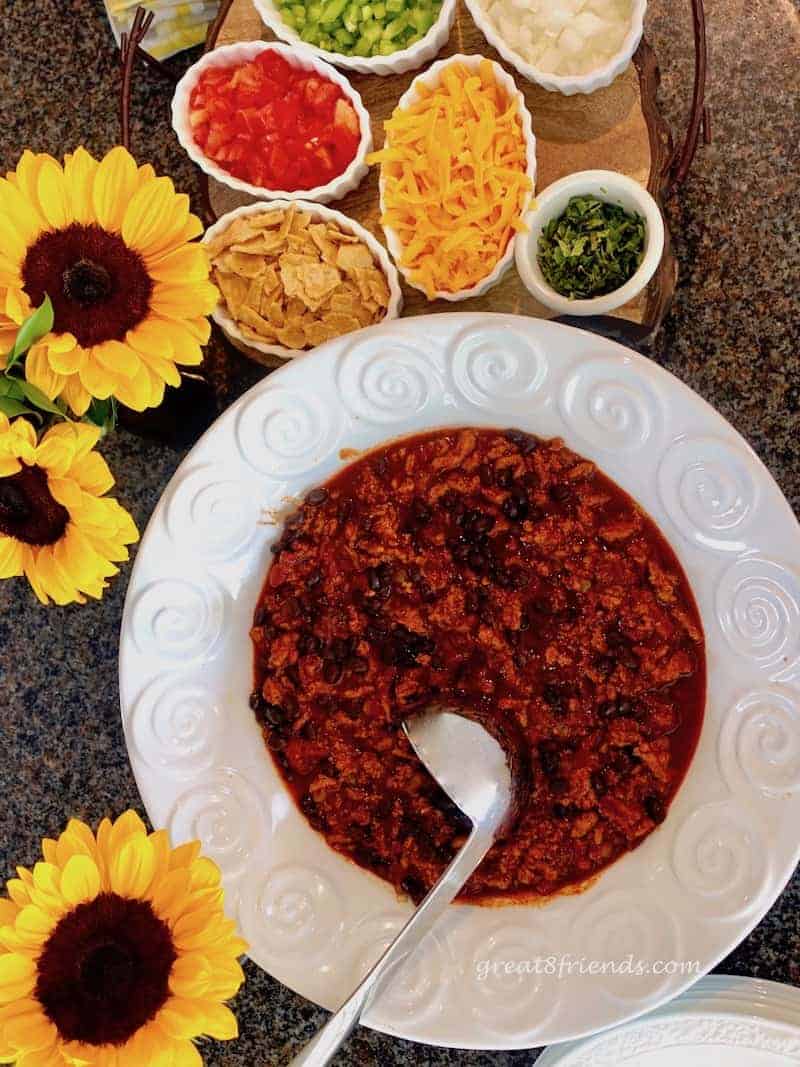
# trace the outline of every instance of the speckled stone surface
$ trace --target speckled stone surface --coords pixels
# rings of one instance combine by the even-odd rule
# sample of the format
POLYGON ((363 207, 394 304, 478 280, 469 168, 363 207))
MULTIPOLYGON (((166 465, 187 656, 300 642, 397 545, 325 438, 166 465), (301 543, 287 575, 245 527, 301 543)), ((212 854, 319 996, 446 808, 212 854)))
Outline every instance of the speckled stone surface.
MULTIPOLYGON (((715 144, 701 150, 689 181, 668 209, 682 274, 677 300, 651 355, 716 406, 748 439, 771 470, 796 512, 800 514, 800 196, 800 34, 797 3, 789 0, 706 0, 711 56, 710 94, 715 144)), ((116 676, 117 642, 127 571, 99 604, 63 610, 40 608, 21 582, 0 583, 0 774, 4 801, 0 809, 0 874, 9 875, 15 862, 35 862, 38 838, 55 832, 70 813, 92 821, 140 802, 128 764, 119 719, 116 676)), ((117 141, 117 63, 100 0, 0 0, 0 171, 11 167, 25 146, 59 155, 81 143, 98 153, 117 141)), ((226 1046, 209 1043, 203 1050, 208 1067, 280 1064, 323 1020, 324 1014, 248 964, 248 984, 236 1002, 242 1038, 226 1046)), ((766 918, 718 970, 800 984, 800 877, 796 876, 766 918)), ((182 455, 121 432, 103 447, 119 482, 118 494, 142 528, 182 455)), ((651 0, 648 34, 663 66, 662 108, 677 130, 685 115, 690 92, 691 43, 688 0, 651 0)), ((197 177, 171 134, 168 117, 169 87, 151 73, 140 73, 135 86, 133 140, 137 154, 174 178, 178 187, 195 195, 197 177)), ((364 1067, 411 1063, 436 1067, 517 1067, 535 1060, 534 1052, 483 1054, 433 1050, 360 1031, 339 1062, 364 1067)), ((240 360, 233 369, 237 392, 262 373, 240 360)), ((188 62, 186 55, 173 61, 176 71, 188 62)))

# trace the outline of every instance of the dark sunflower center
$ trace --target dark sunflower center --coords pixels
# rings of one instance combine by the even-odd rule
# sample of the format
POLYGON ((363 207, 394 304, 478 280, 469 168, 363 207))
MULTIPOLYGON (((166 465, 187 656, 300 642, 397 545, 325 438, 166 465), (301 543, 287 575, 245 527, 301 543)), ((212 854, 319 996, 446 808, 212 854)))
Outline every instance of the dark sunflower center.
POLYGON ((112 282, 108 271, 100 264, 83 259, 67 268, 63 276, 63 291, 66 297, 85 307, 107 300, 112 291, 112 282))
POLYGON ((0 532, 30 545, 49 545, 59 540, 63 534, 69 519, 68 511, 53 498, 48 486, 46 473, 38 467, 23 465, 22 470, 16 474, 0 480, 0 532))
POLYGON ((128 247, 119 235, 107 231, 98 225, 72 224, 66 228, 42 234, 28 249, 22 267, 23 285, 33 305, 38 306, 47 293, 52 301, 54 313, 54 330, 58 333, 72 333, 82 347, 90 347, 113 339, 120 340, 148 314, 153 284, 140 255, 128 247))
POLYGON ((177 955, 168 926, 156 916, 149 902, 123 898, 107 892, 88 903, 79 905, 58 923, 45 945, 38 962, 38 978, 35 994, 64 1041, 78 1041, 94 1045, 124 1045, 141 1027, 154 1018, 169 996, 168 978, 177 955))

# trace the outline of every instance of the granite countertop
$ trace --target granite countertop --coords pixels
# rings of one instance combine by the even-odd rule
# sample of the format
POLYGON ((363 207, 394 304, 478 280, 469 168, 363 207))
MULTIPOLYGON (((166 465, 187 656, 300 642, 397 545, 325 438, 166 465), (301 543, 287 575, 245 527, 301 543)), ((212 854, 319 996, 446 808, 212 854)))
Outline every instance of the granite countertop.
MULTIPOLYGON (((709 95, 715 143, 701 150, 685 189, 668 207, 681 273, 676 301, 650 355, 714 405, 747 438, 774 475, 796 513, 800 514, 800 205, 797 188, 800 171, 800 31, 797 0, 706 0, 711 60, 709 95)), ((16 863, 33 864, 41 837, 55 833, 71 813, 96 824, 103 815, 142 805, 126 757, 117 699, 117 642, 128 567, 100 603, 70 609, 40 608, 21 581, 0 583, 0 692, 2 696, 0 871, 8 878, 16 863)), ((0 2, 0 170, 10 169, 25 146, 60 156, 80 143, 99 154, 117 141, 117 59, 100 0, 40 0, 35 4, 0 2)), ((242 1031, 238 1042, 203 1046, 208 1067, 279 1063, 320 1025, 326 1015, 248 963, 246 985, 235 1003, 242 1031)), ((797 873, 768 915, 717 970, 800 985, 800 877, 797 873)), ((168 113, 170 87, 152 73, 138 74, 133 99, 133 145, 138 156, 173 177, 179 189, 197 195, 196 174, 171 134, 168 113)), ((691 88, 691 41, 688 0, 651 0, 647 34, 662 63, 662 110, 677 129, 684 120, 691 88)), ((182 454, 120 431, 103 448, 119 481, 118 493, 142 529, 182 454)), ((361 1031, 353 1038, 341 1062, 362 1066, 406 1063, 506 1067, 532 1063, 532 1053, 443 1052, 361 1031)), ((233 392, 240 391, 264 372, 236 357, 233 392)), ((191 53, 171 61, 177 72, 193 57, 191 53)))

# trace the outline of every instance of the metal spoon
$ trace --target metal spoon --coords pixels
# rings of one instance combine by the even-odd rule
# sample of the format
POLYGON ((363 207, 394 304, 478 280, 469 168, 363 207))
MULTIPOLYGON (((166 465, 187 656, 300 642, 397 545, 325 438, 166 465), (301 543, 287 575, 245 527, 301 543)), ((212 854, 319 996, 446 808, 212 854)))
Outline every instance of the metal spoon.
POLYGON ((399 967, 441 916, 482 860, 502 829, 512 808, 513 781, 506 757, 499 743, 478 723, 452 711, 432 708, 404 722, 404 729, 417 755, 450 798, 471 820, 473 828, 466 842, 394 940, 346 1002, 293 1060, 289 1067, 322 1067, 330 1062, 359 1021, 366 1009, 385 988, 399 967))

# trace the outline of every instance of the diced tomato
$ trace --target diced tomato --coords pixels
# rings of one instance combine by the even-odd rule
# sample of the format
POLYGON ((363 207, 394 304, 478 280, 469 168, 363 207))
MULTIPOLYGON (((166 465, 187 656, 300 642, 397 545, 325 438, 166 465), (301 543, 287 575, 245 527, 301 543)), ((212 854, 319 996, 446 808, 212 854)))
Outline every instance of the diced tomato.
POLYGON ((191 95, 189 119, 197 145, 232 174, 262 188, 301 190, 325 184, 344 171, 356 154, 360 138, 359 120, 350 100, 335 82, 292 65, 278 53, 267 49, 251 62, 204 71, 191 95))

